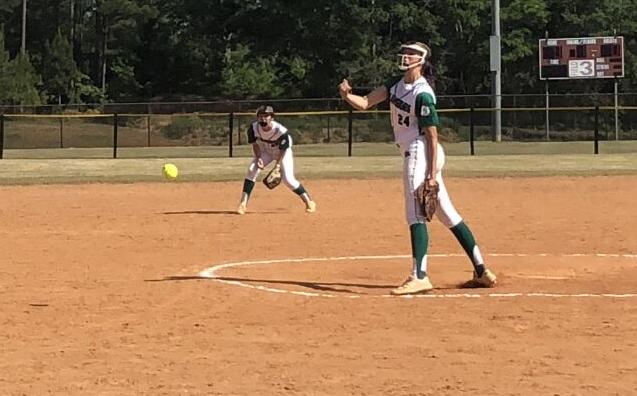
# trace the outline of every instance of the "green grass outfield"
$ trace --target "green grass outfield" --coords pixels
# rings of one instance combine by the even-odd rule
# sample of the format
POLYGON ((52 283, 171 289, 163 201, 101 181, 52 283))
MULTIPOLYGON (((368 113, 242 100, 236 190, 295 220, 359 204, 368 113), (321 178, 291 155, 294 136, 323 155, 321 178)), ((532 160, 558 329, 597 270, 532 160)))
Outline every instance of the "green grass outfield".
MULTIPOLYGON (((161 167, 166 162, 176 163, 181 173, 178 182, 199 181, 241 181, 251 160, 247 157, 233 158, 155 158, 139 159, 0 159, 0 184, 32 184, 110 182, 126 183, 137 182, 165 182, 161 176, 161 167)), ((448 156, 444 174, 454 177, 515 177, 567 175, 576 176, 637 174, 637 153, 598 155, 584 154, 500 155, 476 156, 448 156)), ((388 156, 330 157, 298 157, 295 162, 297 176, 302 180, 326 178, 376 178, 401 177, 402 157, 395 155, 388 156)))
MULTIPOLYGON (((558 142, 504 142, 476 141, 475 146, 475 156, 494 155, 517 155, 538 154, 542 155, 587 154, 594 154, 594 145, 592 141, 558 142)), ((118 147, 117 154, 118 158, 229 158, 229 150, 227 146, 196 146, 182 147, 118 147)), ((108 147, 98 148, 31 149, 5 149, 3 155, 5 159, 76 159, 113 158, 113 149, 108 147)), ((296 157, 345 157, 348 153, 348 148, 346 142, 336 144, 315 144, 295 145, 293 149, 296 157)), ((399 151, 394 143, 353 143, 352 152, 353 157, 366 156, 395 156, 399 151)), ((612 154, 637 153, 637 140, 624 140, 622 141, 599 141, 599 154, 612 154)), ((470 145, 468 141, 459 143, 444 143, 445 151, 449 156, 470 156, 470 145)), ((233 157, 250 157, 252 153, 251 146, 247 145, 233 146, 233 157)))

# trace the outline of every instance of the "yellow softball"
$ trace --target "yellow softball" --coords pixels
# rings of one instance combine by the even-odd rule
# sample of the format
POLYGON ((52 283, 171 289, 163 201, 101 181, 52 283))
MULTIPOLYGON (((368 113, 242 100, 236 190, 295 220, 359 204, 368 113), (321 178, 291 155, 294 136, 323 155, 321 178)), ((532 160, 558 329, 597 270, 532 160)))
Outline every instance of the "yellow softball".
POLYGON ((162 170, 164 178, 168 180, 174 180, 178 177, 179 171, 176 165, 175 165, 171 163, 168 163, 163 165, 163 169, 162 170))

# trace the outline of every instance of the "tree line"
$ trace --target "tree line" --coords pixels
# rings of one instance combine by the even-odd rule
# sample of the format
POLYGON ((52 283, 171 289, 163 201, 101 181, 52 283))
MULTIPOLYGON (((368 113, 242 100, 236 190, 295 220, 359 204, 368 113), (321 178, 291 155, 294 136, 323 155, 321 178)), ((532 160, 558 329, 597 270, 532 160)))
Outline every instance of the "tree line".
MULTIPOLYGON (((21 53, 24 0, 0 0, 0 104, 19 104, 121 102, 159 100, 188 100, 334 97, 339 80, 348 76, 357 87, 375 87, 396 73, 396 54, 400 43, 409 40, 424 41, 432 47, 432 60, 437 72, 437 91, 442 94, 485 94, 490 92, 489 39, 491 32, 491 0, 209 0, 27 0, 25 53, 21 53)), ((621 80, 621 91, 634 91, 637 73, 637 0, 501 0, 502 72, 503 93, 542 92, 543 86, 538 79, 538 39, 546 37, 574 37, 618 34, 625 37, 626 78, 621 80)), ((556 87, 569 92, 612 92, 612 82, 597 80, 585 84, 557 83, 556 87)))

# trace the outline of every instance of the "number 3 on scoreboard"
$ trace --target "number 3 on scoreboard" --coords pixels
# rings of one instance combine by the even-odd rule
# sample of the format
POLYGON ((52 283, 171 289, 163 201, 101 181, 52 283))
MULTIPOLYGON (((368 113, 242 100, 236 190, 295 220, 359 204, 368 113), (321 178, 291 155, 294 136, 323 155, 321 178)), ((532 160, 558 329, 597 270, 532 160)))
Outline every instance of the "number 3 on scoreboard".
POLYGON ((580 65, 580 71, 582 75, 589 76, 593 76, 594 72, 593 61, 591 60, 585 60, 587 61, 582 61, 580 65))
POLYGON ((569 60, 569 77, 594 77, 595 69, 595 60, 569 60))

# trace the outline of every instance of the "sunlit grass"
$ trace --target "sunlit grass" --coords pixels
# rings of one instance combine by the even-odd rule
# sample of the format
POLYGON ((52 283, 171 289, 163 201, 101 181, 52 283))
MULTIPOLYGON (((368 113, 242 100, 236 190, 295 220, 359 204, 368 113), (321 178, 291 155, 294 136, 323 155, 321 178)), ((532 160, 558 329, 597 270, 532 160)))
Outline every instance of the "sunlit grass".
MULTIPOLYGON (((250 161, 249 157, 227 158, 166 158, 107 159, 7 159, 0 161, 0 184, 65 183, 98 182, 161 182, 161 166, 166 162, 174 162, 180 169, 180 181, 217 181, 242 180, 250 161)), ((569 175, 587 176, 596 175, 637 174, 637 154, 620 154, 604 155, 578 154, 552 155, 499 155, 477 156, 448 156, 444 174, 454 177, 497 177, 504 176, 515 177, 569 175)), ((304 179, 343 178, 376 178, 401 177, 402 159, 399 155, 384 156, 337 157, 298 157, 295 162, 297 176, 304 179)))

